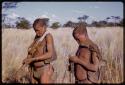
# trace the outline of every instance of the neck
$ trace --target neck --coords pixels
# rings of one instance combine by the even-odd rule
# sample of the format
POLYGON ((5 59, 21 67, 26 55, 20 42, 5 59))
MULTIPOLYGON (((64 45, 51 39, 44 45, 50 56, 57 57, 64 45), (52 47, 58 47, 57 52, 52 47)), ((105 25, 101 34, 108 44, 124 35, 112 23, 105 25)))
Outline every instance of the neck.
POLYGON ((85 42, 87 42, 85 41, 89 39, 90 38, 86 37, 83 39, 79 39, 79 44, 81 44, 85 42))
POLYGON ((80 44, 81 44, 85 42, 85 38, 84 40, 80 40, 79 43, 80 44))
POLYGON ((43 34, 42 34, 38 37, 42 37, 45 33, 47 31, 44 31, 43 34))

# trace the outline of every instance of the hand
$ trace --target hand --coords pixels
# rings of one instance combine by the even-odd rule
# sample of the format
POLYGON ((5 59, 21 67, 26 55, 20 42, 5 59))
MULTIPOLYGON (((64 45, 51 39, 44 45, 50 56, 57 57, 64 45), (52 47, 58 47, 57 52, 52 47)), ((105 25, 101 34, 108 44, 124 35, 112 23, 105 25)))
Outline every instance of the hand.
POLYGON ((75 56, 69 56, 69 61, 71 61, 75 63, 78 63, 79 61, 79 59, 75 56))
POLYGON ((26 64, 30 64, 32 62, 32 58, 31 60, 30 58, 25 61, 26 64))
POLYGON ((27 65, 31 63, 33 61, 32 58, 28 58, 27 60, 27 58, 23 60, 23 64, 27 64, 27 65))
POLYGON ((27 59, 28 58, 25 58, 22 63, 22 64, 26 64, 25 63, 27 59))

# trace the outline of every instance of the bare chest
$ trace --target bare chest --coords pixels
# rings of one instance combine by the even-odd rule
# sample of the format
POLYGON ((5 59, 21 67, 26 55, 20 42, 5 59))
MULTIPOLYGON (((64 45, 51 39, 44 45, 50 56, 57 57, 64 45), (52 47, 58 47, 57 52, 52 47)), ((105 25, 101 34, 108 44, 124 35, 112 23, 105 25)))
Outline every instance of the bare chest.
POLYGON ((33 55, 33 57, 39 57, 37 56, 42 55, 47 51, 46 47, 46 43, 45 38, 44 40, 39 42, 37 47, 36 47, 35 51, 33 55))

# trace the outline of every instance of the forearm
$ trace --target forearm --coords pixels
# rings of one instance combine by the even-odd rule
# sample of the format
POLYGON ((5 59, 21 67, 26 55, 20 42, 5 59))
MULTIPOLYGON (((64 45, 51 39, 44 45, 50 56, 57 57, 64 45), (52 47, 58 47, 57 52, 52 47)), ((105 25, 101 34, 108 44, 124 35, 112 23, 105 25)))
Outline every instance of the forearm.
POLYGON ((34 58, 33 59, 32 57, 33 61, 45 60, 51 58, 51 53, 45 53, 44 55, 38 56, 34 58))
POLYGON ((79 60, 78 64, 82 65, 82 66, 91 71, 97 71, 97 66, 93 65, 95 64, 87 63, 85 62, 79 59, 79 60))
POLYGON ((88 63, 78 58, 78 56, 72 56, 72 57, 76 58, 72 60, 72 62, 77 63, 81 65, 87 69, 91 71, 96 71, 97 70, 97 66, 94 64, 88 63))
POLYGON ((31 55, 27 55, 27 59, 28 59, 32 57, 31 55))

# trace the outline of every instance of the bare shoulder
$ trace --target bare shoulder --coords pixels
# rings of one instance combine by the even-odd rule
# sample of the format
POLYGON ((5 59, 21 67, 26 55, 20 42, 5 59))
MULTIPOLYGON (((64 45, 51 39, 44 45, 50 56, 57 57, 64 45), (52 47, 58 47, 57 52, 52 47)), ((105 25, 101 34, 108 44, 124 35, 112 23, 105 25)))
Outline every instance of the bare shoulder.
POLYGON ((53 37, 51 33, 48 33, 46 37, 47 41, 52 42, 53 42, 53 37))
POLYGON ((46 37, 49 38, 53 38, 52 34, 50 33, 48 33, 46 37))
POLYGON ((88 48, 81 47, 83 48, 80 48, 79 52, 79 56, 82 57, 87 58, 88 60, 89 56, 90 58, 91 52, 88 48))

